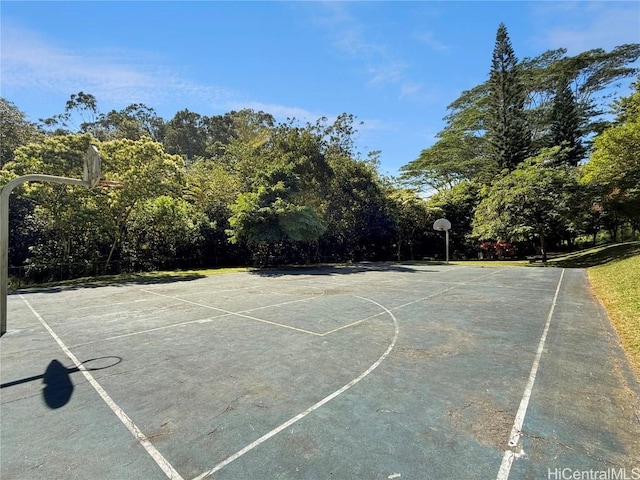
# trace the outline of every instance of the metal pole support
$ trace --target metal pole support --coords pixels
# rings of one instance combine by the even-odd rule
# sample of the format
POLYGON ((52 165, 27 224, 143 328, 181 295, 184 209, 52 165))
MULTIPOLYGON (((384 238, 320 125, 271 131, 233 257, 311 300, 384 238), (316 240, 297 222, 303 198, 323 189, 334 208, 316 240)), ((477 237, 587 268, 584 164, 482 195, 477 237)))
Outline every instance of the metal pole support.
POLYGON ((7 306, 8 284, 8 257, 9 235, 9 200, 12 190, 23 183, 30 181, 50 182, 82 186, 86 188, 90 188, 90 182, 86 180, 74 179, 49 175, 31 174, 16 178, 8 182, 0 191, 0 336, 4 335, 7 330, 7 306))
POLYGON ((449 230, 447 230, 445 231, 446 235, 446 264, 449 264, 449 230))

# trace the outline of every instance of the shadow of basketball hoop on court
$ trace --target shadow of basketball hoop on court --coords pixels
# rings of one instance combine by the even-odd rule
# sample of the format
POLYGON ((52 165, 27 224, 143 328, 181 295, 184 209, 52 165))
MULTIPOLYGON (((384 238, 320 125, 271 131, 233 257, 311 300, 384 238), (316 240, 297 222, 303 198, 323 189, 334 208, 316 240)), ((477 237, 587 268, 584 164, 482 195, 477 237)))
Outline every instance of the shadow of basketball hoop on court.
MULTIPOLYGON (((43 374, 5 383, 0 385, 0 389, 22 384, 41 379, 45 385, 42 391, 43 399, 46 405, 51 409, 56 409, 64 406, 70 401, 75 387, 71 379, 71 374, 81 371, 78 367, 68 368, 54 358, 49 364, 43 374)), ((93 371, 100 370, 112 367, 118 364, 122 361, 122 357, 112 356, 91 359, 82 363, 86 371, 93 371), (84 365, 90 362, 102 362, 106 362, 106 365, 100 365, 89 368, 84 365)))

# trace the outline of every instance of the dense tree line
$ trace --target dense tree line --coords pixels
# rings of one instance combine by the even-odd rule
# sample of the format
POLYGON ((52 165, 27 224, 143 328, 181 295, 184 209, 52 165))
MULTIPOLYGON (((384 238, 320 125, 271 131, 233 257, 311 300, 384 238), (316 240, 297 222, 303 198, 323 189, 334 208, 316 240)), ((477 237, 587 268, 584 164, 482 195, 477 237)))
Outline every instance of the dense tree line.
POLYGON ((0 150, 2 166, 0 184, 27 173, 42 173, 81 178, 85 152, 90 144, 96 145, 103 160, 103 178, 124 182, 125 188, 84 190, 77 187, 39 183, 25 184, 12 197, 10 221, 10 265, 25 265, 24 276, 36 280, 110 272, 231 265, 256 265, 373 260, 416 259, 440 255, 444 248, 441 234, 432 230, 433 221, 445 215, 452 223, 453 256, 477 257, 482 241, 507 241, 517 243, 522 254, 575 243, 576 239, 608 231, 614 239, 624 227, 633 231, 640 229, 639 132, 640 95, 637 82, 633 93, 613 102, 615 119, 606 116, 610 95, 618 81, 638 74, 630 65, 640 56, 640 45, 625 45, 608 52, 595 49, 570 58, 564 50, 549 51, 535 58, 518 61, 504 25, 499 26, 488 81, 463 94, 450 105, 445 127, 436 143, 403 168, 403 182, 380 175, 376 151, 363 158, 356 152, 356 118, 344 113, 331 122, 324 117, 313 123, 277 122, 271 114, 246 109, 208 117, 185 109, 166 121, 144 104, 132 104, 122 110, 100 113, 96 97, 83 91, 71 96, 62 113, 33 124, 13 103, 1 98, 0 150))
POLYGON ((85 189, 57 184, 29 183, 16 190, 11 202, 10 229, 10 265, 26 265, 24 275, 34 280, 99 273, 230 265, 261 265, 417 258, 436 254, 442 241, 430 227, 441 211, 427 206, 416 192, 398 187, 378 173, 375 151, 363 160, 355 152, 355 117, 344 113, 331 122, 323 117, 313 124, 301 124, 293 119, 280 124, 268 113, 244 110, 208 117, 183 109, 167 122, 157 116, 151 108, 138 104, 104 114, 99 113, 95 97, 82 92, 72 95, 63 113, 32 125, 15 105, 2 98, 2 108, 12 115, 3 116, 2 138, 11 139, 3 153, 2 183, 30 172, 81 178, 85 152, 91 143, 99 149, 103 166, 103 178, 125 183, 122 189, 85 189))
POLYGON ((593 243, 603 229, 611 240, 617 240, 626 232, 634 238, 640 227, 640 182, 638 113, 640 80, 632 84, 632 94, 617 99, 620 79, 637 77, 639 69, 629 66, 640 57, 640 44, 621 45, 608 52, 597 48, 569 58, 564 49, 549 51, 535 58, 517 59, 505 26, 501 24, 498 28, 488 81, 466 92, 450 104, 445 126, 434 145, 422 151, 419 157, 403 167, 403 178, 412 185, 435 192, 427 205, 440 207, 457 228, 454 239, 459 254, 474 256, 482 242, 513 242, 521 254, 540 253, 545 260, 548 249, 572 248, 578 239, 592 238, 593 243))

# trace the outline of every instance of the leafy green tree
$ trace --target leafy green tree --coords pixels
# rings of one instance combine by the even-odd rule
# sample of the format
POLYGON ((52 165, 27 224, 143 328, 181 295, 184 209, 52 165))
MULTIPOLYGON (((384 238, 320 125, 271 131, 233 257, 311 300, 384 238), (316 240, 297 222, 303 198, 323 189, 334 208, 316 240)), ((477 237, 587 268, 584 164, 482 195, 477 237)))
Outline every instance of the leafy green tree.
POLYGON ((583 181, 588 184, 602 186, 606 195, 606 204, 620 215, 630 220, 635 230, 640 229, 640 154, 640 115, 636 115, 640 110, 640 80, 634 84, 635 91, 618 105, 619 111, 618 120, 615 125, 603 131, 594 141, 594 148, 590 160, 583 168, 583 181))
POLYGON ((489 91, 487 114, 485 120, 490 157, 496 162, 500 169, 513 170, 529 155, 531 138, 531 134, 528 128, 525 111, 526 93, 521 77, 521 70, 518 66, 516 57, 509 38, 507 30, 504 24, 500 24, 496 36, 496 41, 492 58, 492 63, 488 85, 489 91))
POLYGON ((403 259, 403 249, 408 247, 409 251, 409 259, 414 260, 416 249, 422 241, 423 244, 426 236, 433 236, 432 224, 444 214, 440 208, 430 208, 425 200, 418 196, 414 191, 406 189, 395 189, 389 193, 388 197, 392 213, 397 229, 397 252, 396 254, 398 262, 403 259))
POLYGON ((76 264, 81 270, 87 264, 106 257, 104 269, 108 269, 114 254, 124 238, 128 228, 131 214, 139 203, 156 198, 161 195, 180 196, 183 188, 183 164, 181 158, 165 154, 161 145, 146 138, 138 141, 126 140, 116 140, 102 143, 97 142, 88 134, 45 137, 42 142, 29 144, 17 150, 15 159, 6 166, 5 170, 13 175, 24 175, 30 173, 40 173, 82 179, 82 170, 87 148, 90 143, 97 143, 103 162, 103 178, 124 182, 125 189, 97 189, 90 192, 74 186, 35 182, 26 184, 17 191, 18 195, 33 205, 33 217, 29 221, 38 227, 38 236, 30 236, 34 242, 30 245, 28 262, 36 270, 45 271, 57 263, 76 264))
POLYGON ((13 159, 16 149, 33 141, 37 141, 41 136, 35 125, 27 120, 25 114, 16 107, 15 105, 4 98, 0 97, 0 168, 13 159))
POLYGON ((96 96, 81 91, 76 94, 72 94, 66 103, 64 112, 45 119, 40 119, 41 125, 44 129, 55 135, 60 135, 76 133, 93 133, 99 113, 96 96))
POLYGON ((206 118, 197 113, 185 109, 176 113, 174 117, 166 123, 163 144, 166 151, 171 154, 180 155, 184 158, 187 163, 194 161, 198 157, 205 157, 207 153, 207 141, 206 118))
POLYGON ((183 197, 194 206, 196 210, 205 214, 208 219, 208 224, 203 234, 205 238, 204 254, 206 258, 211 259, 215 265, 237 261, 238 248, 234 245, 230 245, 225 231, 230 228, 228 220, 232 215, 230 207, 235 201, 241 191, 242 180, 234 173, 217 162, 202 159, 198 159, 186 167, 186 184, 183 197))
POLYGON ((473 223, 473 235, 480 240, 519 241, 527 241, 537 238, 543 261, 547 261, 547 237, 561 235, 568 227, 575 214, 576 199, 578 184, 573 171, 564 167, 552 167, 550 157, 554 152, 545 150, 539 156, 529 160, 488 187, 475 212, 473 223))
POLYGON ((273 257, 277 256, 284 242, 310 242, 318 239, 326 229, 318 212, 311 207, 296 202, 296 195, 300 189, 299 180, 290 167, 273 169, 264 183, 256 185, 251 192, 241 193, 231 207, 232 215, 229 219, 230 226, 228 233, 232 244, 242 240, 253 247, 255 251, 268 250, 273 257))
MULTIPOLYGON (((606 127, 608 122, 603 117, 612 99, 619 95, 621 80, 637 75, 638 69, 631 65, 640 57, 640 44, 628 44, 619 46, 607 52, 601 49, 591 50, 569 57, 565 48, 547 51, 536 57, 524 59, 517 65, 521 72, 520 81, 524 84, 527 97, 525 106, 527 123, 531 131, 533 155, 550 145, 548 135, 553 118, 552 109, 562 79, 566 78, 572 89, 583 134, 583 146, 588 149, 589 145, 584 139, 606 127)), ((490 89, 488 81, 464 92, 447 107, 446 126, 437 136, 438 141, 421 153, 420 157, 403 168, 403 178, 418 185, 441 190, 453 183, 465 180, 474 180, 486 183, 493 178, 498 167, 487 156, 488 145, 486 136, 490 89)))
MULTIPOLYGON (((15 228, 10 229, 10 244, 11 262, 29 264, 30 275, 47 275, 57 263, 72 264, 81 270, 96 257, 100 242, 105 239, 101 229, 104 219, 91 194, 82 188, 45 182, 30 182, 17 189, 11 204, 10 222, 15 228)), ((82 167, 88 146, 92 139, 89 135, 66 135, 43 138, 41 142, 27 144, 16 151, 14 161, 5 165, 5 172, 15 177, 33 173, 45 174, 75 178, 82 178, 82 167)))
POLYGON ((333 173, 326 194, 326 207, 324 211, 324 217, 327 230, 320 240, 320 247, 326 260, 333 261, 349 260, 353 261, 389 259, 393 253, 393 245, 396 238, 396 227, 389 204, 374 166, 346 156, 332 155, 328 160, 333 173))
POLYGON ((447 129, 438 134, 438 141, 432 146, 423 150, 418 159, 410 162, 401 168, 401 179, 418 188, 426 187, 433 190, 440 191, 452 188, 459 183, 471 179, 480 179, 488 183, 498 171, 497 165, 485 154, 486 146, 485 139, 465 131, 453 129, 447 129))
POLYGON ((129 258, 136 270, 148 270, 174 268, 178 268, 182 266, 198 264, 200 258, 204 257, 205 237, 205 232, 208 226, 208 221, 207 217, 184 199, 162 195, 155 198, 149 199, 137 204, 132 213, 123 244, 123 256, 129 258))
POLYGON ((139 203, 164 195, 180 197, 184 188, 184 162, 179 156, 166 153, 161 145, 147 137, 136 141, 126 139, 104 142, 98 147, 103 160, 104 178, 122 182, 126 187, 119 189, 110 189, 103 192, 108 210, 109 221, 106 225, 111 243, 104 270, 108 269, 116 249, 120 246, 128 227, 131 214, 139 203))
POLYGON ((441 191, 428 198, 427 202, 428 208, 443 212, 441 216, 449 220, 453 224, 450 233, 451 250, 454 257, 473 257, 477 251, 476 244, 473 240, 468 238, 468 234, 471 232, 474 213, 481 198, 480 193, 483 184, 470 181, 466 181, 455 184, 452 188, 441 191))
POLYGON ((149 137, 155 141, 162 141, 164 134, 164 121, 157 115, 153 109, 143 104, 132 104, 119 111, 113 110, 107 113, 99 115, 92 130, 95 137, 103 141, 118 139, 122 139, 139 140, 144 137, 149 137))

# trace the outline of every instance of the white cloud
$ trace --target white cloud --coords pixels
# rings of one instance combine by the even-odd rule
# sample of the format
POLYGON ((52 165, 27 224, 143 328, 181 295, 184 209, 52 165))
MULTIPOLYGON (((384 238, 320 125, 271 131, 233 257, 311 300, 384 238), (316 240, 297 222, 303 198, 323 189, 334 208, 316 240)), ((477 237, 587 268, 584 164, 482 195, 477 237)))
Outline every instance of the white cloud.
POLYGON ((150 57, 146 52, 93 51, 71 50, 59 47, 26 30, 3 24, 1 60, 2 64, 2 88, 26 91, 36 89, 66 96, 79 91, 89 92, 106 103, 124 106, 134 102, 159 105, 179 99, 188 102, 196 98, 198 103, 216 107, 223 106, 237 95, 233 92, 220 87, 197 84, 174 73, 171 67, 163 65, 159 59, 150 57))
POLYGON ((447 53, 451 51, 451 47, 441 42, 436 38, 432 32, 422 32, 414 35, 416 39, 429 47, 433 50, 437 52, 443 53, 447 53))
POLYGON ((539 5, 536 12, 541 20, 549 25, 539 39, 545 48, 567 48, 570 56, 594 48, 603 48, 608 49, 627 43, 640 43, 640 2, 546 2, 539 5))
POLYGON ((339 3, 328 2, 315 5, 316 9, 312 21, 326 30, 329 40, 339 55, 352 59, 358 69, 368 77, 367 86, 381 86, 387 84, 393 84, 397 85, 405 79, 408 65, 403 59, 393 53, 386 43, 378 41, 372 39, 365 25, 352 15, 345 4, 339 3))
POLYGON ((240 101, 234 101, 229 103, 228 107, 235 110, 245 109, 247 108, 256 111, 263 111, 272 115, 279 121, 283 121, 288 118, 297 120, 303 122, 308 122, 313 123, 318 119, 325 115, 310 111, 300 107, 294 107, 277 104, 273 104, 251 101, 244 102, 240 101))

